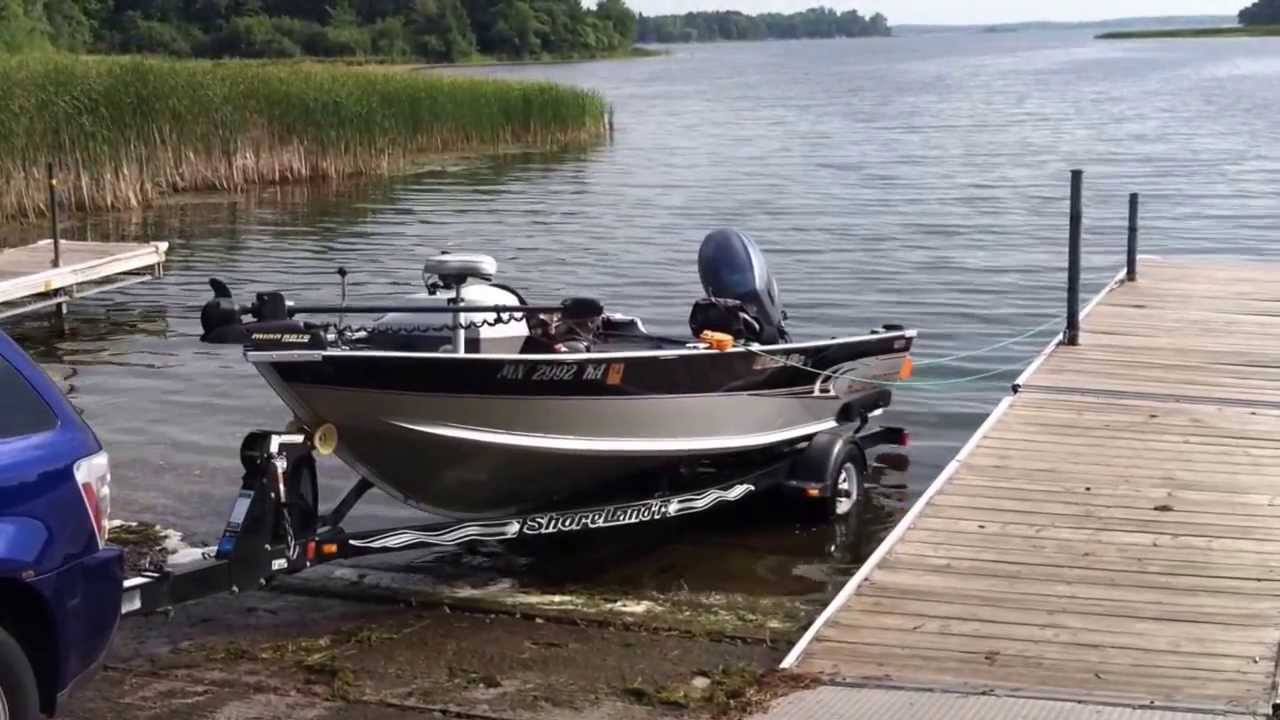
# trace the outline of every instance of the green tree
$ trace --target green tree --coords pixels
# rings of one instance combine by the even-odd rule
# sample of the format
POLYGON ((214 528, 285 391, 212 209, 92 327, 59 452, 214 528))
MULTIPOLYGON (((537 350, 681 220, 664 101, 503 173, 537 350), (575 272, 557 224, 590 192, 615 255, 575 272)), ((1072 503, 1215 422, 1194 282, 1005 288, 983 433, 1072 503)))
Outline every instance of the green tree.
POLYGON ((876 36, 889 36, 892 32, 885 15, 877 12, 871 16, 868 24, 869 28, 869 34, 876 36))
POLYGON ((495 23, 491 36, 497 50, 503 55, 526 58, 540 54, 542 47, 542 35, 547 29, 545 18, 533 10, 525 0, 504 0, 495 14, 495 23))
POLYGON ((857 37, 875 35, 891 35, 891 30, 886 17, 879 12, 866 19, 855 10, 839 13, 825 6, 817 6, 804 11, 789 14, 769 13, 753 16, 734 11, 689 12, 682 15, 640 16, 636 20, 635 37, 638 41, 663 43, 774 38, 784 39, 801 38, 857 37))
MULTIPOLYGON (((639 34, 640 22, 623 0, 598 0, 590 11, 578 0, 0 0, 0 53, 52 47, 73 52, 93 51, 224 57, 359 56, 373 54, 390 57, 418 56, 432 61, 459 61, 479 50, 502 57, 576 57, 596 55, 627 46, 639 34)), ((748 37, 751 19, 738 13, 717 14, 722 36, 734 38, 748 37)), ((664 41, 684 30, 669 22, 660 27, 664 41)))
POLYGON ((233 18, 226 27, 212 42, 212 54, 219 56, 229 56, 251 58, 279 58, 296 57, 302 54, 300 46, 289 38, 277 31, 268 18, 260 15, 233 18))
POLYGON ((637 22, 636 14, 627 6, 623 0, 598 0, 595 13, 597 17, 609 23, 619 39, 619 45, 628 45, 635 39, 637 22))
POLYGON ((46 0, 44 11, 48 24, 50 41, 56 49, 73 52, 81 52, 91 48, 97 33, 99 19, 102 15, 105 4, 99 0, 46 0))
POLYGON ((1239 23, 1246 26, 1257 25, 1280 25, 1280 0, 1258 0, 1239 12, 1238 17, 1239 23))
POLYGON ((9 52, 19 52, 49 48, 48 27, 44 15, 42 2, 24 2, 24 0, 0 0, 0 51, 9 52))
POLYGON ((400 58, 412 55, 411 36, 403 18, 394 16, 379 19, 368 26, 372 52, 375 56, 394 58, 400 58))
POLYGON ((168 55, 180 57, 191 57, 194 53, 191 33, 183 33, 178 27, 166 22, 147 19, 135 11, 127 14, 119 24, 119 29, 112 41, 113 47, 117 52, 168 55))
POLYGON ((417 0, 411 15, 411 32, 414 52, 425 59, 440 62, 457 62, 475 53, 477 41, 466 11, 459 0, 417 0))

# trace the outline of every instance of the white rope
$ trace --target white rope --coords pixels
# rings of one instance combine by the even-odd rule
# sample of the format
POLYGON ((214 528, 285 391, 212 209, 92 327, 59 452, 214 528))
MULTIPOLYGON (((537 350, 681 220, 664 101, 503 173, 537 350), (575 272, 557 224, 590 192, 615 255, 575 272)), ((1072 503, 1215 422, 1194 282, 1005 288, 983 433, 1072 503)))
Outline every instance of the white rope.
POLYGON ((960 359, 978 355, 1013 344, 1017 342, 1031 337, 1055 325, 1065 321, 1064 316, 1059 315, 1040 325, 1016 336, 1000 342, 978 349, 939 358, 918 361, 913 364, 918 367, 945 363, 960 359))
POLYGON ((877 385, 892 387, 923 387, 948 385, 979 380, 1021 368, 1027 361, 1023 360, 1013 364, 975 375, 952 379, 933 381, 885 381, 858 377, 843 373, 832 373, 815 369, 745 345, 740 345, 743 349, 782 364, 800 369, 819 377, 840 378, 877 385))

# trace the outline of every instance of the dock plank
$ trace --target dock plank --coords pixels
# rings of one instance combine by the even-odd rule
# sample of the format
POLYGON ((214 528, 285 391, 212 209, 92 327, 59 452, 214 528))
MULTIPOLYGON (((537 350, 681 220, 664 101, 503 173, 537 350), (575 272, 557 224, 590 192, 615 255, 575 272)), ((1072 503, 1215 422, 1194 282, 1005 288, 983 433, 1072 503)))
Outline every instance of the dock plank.
POLYGON ((53 267, 54 251, 52 241, 46 240, 26 246, 0 251, 0 303, 7 303, 38 295, 66 289, 82 284, 101 281, 121 274, 152 270, 164 262, 169 244, 164 242, 140 243, 114 243, 75 241, 61 241, 61 267, 53 267))
POLYGON ((915 509, 792 652, 787 664, 834 682, 1014 694, 1081 702, 1116 702, 1228 712, 1268 712, 1275 697, 1280 639, 1280 353, 1280 266, 1145 262, 1139 280, 1109 289, 1084 319, 1080 347, 1055 347, 932 489, 927 504, 915 509))

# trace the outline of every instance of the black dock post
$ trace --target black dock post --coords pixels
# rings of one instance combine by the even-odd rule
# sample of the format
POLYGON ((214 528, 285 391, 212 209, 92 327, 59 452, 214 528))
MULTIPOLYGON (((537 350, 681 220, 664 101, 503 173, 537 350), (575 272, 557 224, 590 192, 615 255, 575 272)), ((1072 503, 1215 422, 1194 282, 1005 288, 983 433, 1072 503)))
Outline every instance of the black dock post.
POLYGON ((1137 252, 1138 230, 1139 193, 1130 193, 1129 203, 1127 246, 1126 280, 1131 283, 1137 280, 1137 252))
MULTIPOLYGON (((49 195, 49 208, 53 247, 53 264, 54 268, 63 266, 59 228, 57 196, 57 183, 54 162, 50 160, 47 164, 48 187, 49 195)), ((65 320, 68 308, 67 303, 61 302, 54 306, 54 319, 60 333, 65 332, 65 320)), ((65 290, 58 293, 65 294, 65 290)))
POLYGON ((62 263, 59 230, 57 200, 57 181, 54 174, 54 163, 50 160, 47 164, 47 171, 49 198, 49 208, 54 254, 53 267, 61 267, 62 263))
POLYGON ((1076 169, 1071 171, 1070 217, 1068 267, 1067 310, 1066 327, 1064 335, 1064 345, 1075 346, 1079 344, 1079 307, 1081 268, 1082 195, 1083 170, 1076 169))

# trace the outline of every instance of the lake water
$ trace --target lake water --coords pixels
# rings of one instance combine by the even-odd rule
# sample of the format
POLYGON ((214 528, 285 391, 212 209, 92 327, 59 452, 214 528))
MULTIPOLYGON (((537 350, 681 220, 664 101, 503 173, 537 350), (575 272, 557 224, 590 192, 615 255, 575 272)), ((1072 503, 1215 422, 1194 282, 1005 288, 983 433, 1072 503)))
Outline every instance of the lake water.
MULTIPOLYGON (((447 174, 426 174, 341 188, 295 188, 165 207, 139 217, 98 221, 77 234, 172 242, 165 278, 74 305, 67 335, 54 333, 40 316, 5 326, 47 363, 67 368, 73 396, 113 454, 115 515, 176 526, 206 540, 216 537, 239 479, 236 452, 242 433, 254 427, 279 427, 288 417, 236 348, 199 345, 198 306, 209 294, 205 278, 221 276, 247 297, 253 288, 289 287, 302 299, 337 299, 336 266, 347 266, 358 298, 417 290, 421 259, 441 249, 467 249, 497 256, 502 281, 524 288, 531 301, 554 301, 569 293, 596 295, 611 309, 641 314, 653 330, 683 334, 690 303, 700 295, 694 259, 700 237, 717 226, 735 225, 756 237, 772 263, 797 337, 855 333, 892 321, 918 328, 920 361, 983 347, 1054 320, 1064 304, 1068 169, 1086 168, 1085 296, 1095 293, 1122 263, 1128 192, 1143 193, 1142 251, 1150 254, 1280 257, 1280 142, 1280 39, 1102 42, 1073 31, 691 46, 656 59, 459 70, 520 78, 545 78, 597 88, 616 106, 617 136, 606 146, 564 157, 511 159, 447 174)), ((913 440, 904 490, 880 493, 880 530, 927 484, 1004 394, 1017 369, 969 383, 956 380, 1023 364, 1057 332, 1052 328, 988 354, 917 369, 918 386, 899 388, 889 421, 910 428, 913 440)), ((751 568, 798 530, 757 520, 747 524, 718 521, 686 555, 721 555, 733 545, 751 568)), ((415 517, 378 497, 364 507, 362 523, 415 517)), ((324 474, 328 498, 341 491, 351 474, 330 466, 324 474)))

